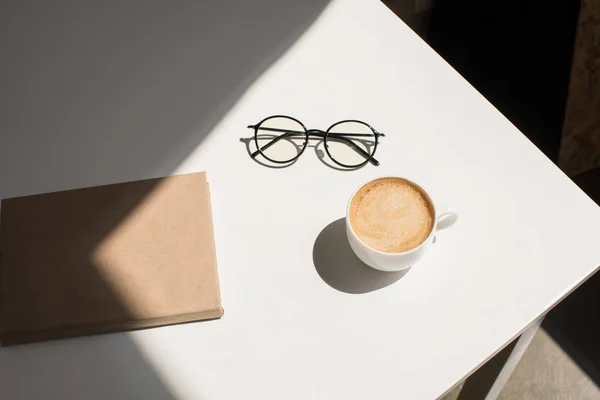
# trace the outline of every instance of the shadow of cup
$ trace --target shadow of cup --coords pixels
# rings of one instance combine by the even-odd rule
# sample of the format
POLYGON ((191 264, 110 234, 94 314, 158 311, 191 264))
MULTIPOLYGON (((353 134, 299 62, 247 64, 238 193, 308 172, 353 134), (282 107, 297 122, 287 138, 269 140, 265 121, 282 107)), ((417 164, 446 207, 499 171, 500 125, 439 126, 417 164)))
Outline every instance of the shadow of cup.
POLYGON ((331 287, 342 292, 354 294, 368 293, 388 286, 402 278, 408 271, 385 272, 376 270, 368 266, 356 257, 349 244, 346 236, 345 217, 328 224, 319 234, 314 244, 313 251, 313 262, 320 277, 331 287))

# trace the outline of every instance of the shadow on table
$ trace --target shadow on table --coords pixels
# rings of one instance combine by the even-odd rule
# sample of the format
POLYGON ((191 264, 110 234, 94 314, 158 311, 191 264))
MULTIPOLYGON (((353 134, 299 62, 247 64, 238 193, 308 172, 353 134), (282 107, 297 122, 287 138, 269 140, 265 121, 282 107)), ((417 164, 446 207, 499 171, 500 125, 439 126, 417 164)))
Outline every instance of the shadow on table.
MULTIPOLYGON (((298 161, 299 157, 287 163, 275 163, 271 162, 265 158, 260 154, 253 158, 252 155, 257 149, 255 140, 253 135, 253 137, 244 138, 240 138, 240 142, 244 143, 248 156, 251 160, 264 167, 275 169, 282 169, 290 167, 298 161)), ((293 140, 285 139, 280 139, 283 141, 294 147, 297 153, 301 152, 301 147, 296 144, 293 140)), ((273 139, 277 136, 271 135, 258 135, 259 140, 267 138, 269 139, 273 139)))
POLYGON ((54 342, 52 346, 42 343, 11 347, 0 350, 0 383, 3 398, 10 399, 86 399, 91 400, 122 399, 175 400, 179 397, 168 388, 128 334, 106 334, 101 337, 88 337, 54 342))
MULTIPOLYGON (((0 169, 4 173, 0 182, 0 198, 4 198, 170 175, 206 137, 246 91, 312 24, 330 0, 283 1, 278 0, 190 1, 171 2, 148 0, 81 2, 76 0, 34 1, 7 0, 0 3, 0 55, 10 62, 0 62, 0 169)), ((175 397, 129 335, 121 333, 104 336, 0 348, 0 387, 5 398, 24 398, 171 399, 175 397)), ((76 248, 85 268, 90 269, 89 280, 116 307, 122 307, 124 315, 132 312, 116 288, 101 275, 91 260, 96 247, 117 228, 155 188, 150 186, 130 199, 109 219, 98 214, 88 215, 85 224, 99 225, 98 234, 76 248)))
POLYGON ((318 236, 313 246, 313 262, 320 277, 331 287, 342 292, 353 294, 358 294, 370 292, 389 286, 404 276, 409 270, 394 272, 384 272, 376 270, 366 265, 353 253, 346 236, 345 218, 341 218, 327 225, 318 236))
MULTIPOLYGON (((245 144, 246 150, 248 157, 261 166, 274 169, 282 169, 290 167, 296 163, 301 158, 299 157, 288 163, 275 163, 271 162, 259 154, 258 156, 252 158, 252 155, 257 149, 256 143, 253 135, 252 137, 240 138, 240 142, 245 144)), ((307 148, 313 148, 316 156, 323 165, 329 168, 340 171, 354 171, 363 168, 367 164, 352 168, 345 168, 337 165, 328 157, 323 149, 324 145, 324 140, 320 138, 309 137, 308 141, 307 148)), ((291 140, 281 139, 286 141, 289 145, 293 145, 296 149, 297 153, 300 153, 302 149, 298 144, 291 140)), ((260 135, 258 139, 265 138, 276 138, 272 135, 260 135)), ((306 151, 305 152, 301 155, 305 155, 306 151)))
POLYGON ((211 2, 195 1, 172 2, 135 0, 127 1, 109 0, 91 4, 74 0, 32 1, 7 0, 0 3, 0 54, 11 60, 0 65, 0 171, 17 171, 3 176, 0 198, 119 182, 168 175, 197 147, 263 72, 279 59, 317 18, 330 0, 281 1, 271 0, 211 2))

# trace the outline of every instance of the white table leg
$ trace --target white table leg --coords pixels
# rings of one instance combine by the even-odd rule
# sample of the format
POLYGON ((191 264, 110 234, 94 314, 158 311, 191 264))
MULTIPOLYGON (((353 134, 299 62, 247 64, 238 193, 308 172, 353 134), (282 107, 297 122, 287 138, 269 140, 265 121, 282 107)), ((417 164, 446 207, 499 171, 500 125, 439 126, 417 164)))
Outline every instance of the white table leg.
POLYGON ((538 330, 543 320, 543 317, 536 321, 525 330, 517 340, 502 368, 498 374, 489 391, 484 400, 495 400, 498 396, 522 357, 532 340, 535 334, 538 330))
POLYGON ((516 339, 504 349, 471 375, 466 381, 458 397, 459 400, 472 400, 476 399, 495 400, 498 396, 525 352, 543 321, 543 316, 533 323, 516 339))

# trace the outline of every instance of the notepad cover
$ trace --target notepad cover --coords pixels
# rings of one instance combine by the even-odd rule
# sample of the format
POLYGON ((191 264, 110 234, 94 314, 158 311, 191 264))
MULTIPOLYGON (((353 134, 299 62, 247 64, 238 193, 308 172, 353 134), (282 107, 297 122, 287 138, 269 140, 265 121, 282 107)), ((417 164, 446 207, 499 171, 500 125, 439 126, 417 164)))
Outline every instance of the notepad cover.
POLYGON ((5 345, 219 318, 223 315, 220 296, 209 190, 205 173, 190 174, 7 199, 2 200, 0 216, 0 341, 5 345))

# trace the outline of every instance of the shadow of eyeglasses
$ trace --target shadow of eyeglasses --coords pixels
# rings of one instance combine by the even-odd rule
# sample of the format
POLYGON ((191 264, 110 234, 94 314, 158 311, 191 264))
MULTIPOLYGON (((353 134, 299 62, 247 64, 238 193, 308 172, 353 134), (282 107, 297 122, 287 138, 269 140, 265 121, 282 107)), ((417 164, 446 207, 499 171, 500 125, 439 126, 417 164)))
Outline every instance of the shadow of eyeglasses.
MULTIPOLYGON (((244 143, 250 159, 262 166, 274 169, 282 169, 287 168, 296 163, 303 148, 304 147, 293 141, 291 137, 280 138, 279 141, 284 141, 293 145, 297 152, 297 156, 288 163, 281 164, 277 163, 272 163, 260 155, 254 157, 251 155, 256 154, 257 150, 256 144, 253 136, 250 137, 240 138, 240 142, 244 143)), ((330 168, 339 171, 352 171, 360 169, 364 167, 366 163, 356 167, 348 168, 341 167, 336 164, 327 156, 323 148, 324 144, 324 138, 309 136, 306 147, 313 148, 317 157, 321 163, 330 168)), ((371 153, 374 147, 374 143, 370 141, 359 139, 353 139, 353 141, 359 143, 364 146, 367 152, 371 153)), ((279 136, 275 135, 263 134, 256 137, 260 140, 273 140, 279 136)))

